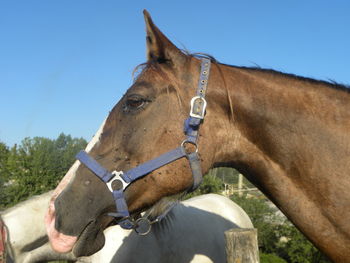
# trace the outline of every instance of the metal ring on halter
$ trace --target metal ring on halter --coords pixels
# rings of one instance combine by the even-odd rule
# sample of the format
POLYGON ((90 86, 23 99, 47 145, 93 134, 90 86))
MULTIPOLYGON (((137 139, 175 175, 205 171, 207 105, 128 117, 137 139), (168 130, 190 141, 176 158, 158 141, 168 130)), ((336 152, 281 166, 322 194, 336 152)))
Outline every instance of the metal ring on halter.
POLYGON ((134 229, 137 234, 142 236, 145 235, 146 235, 151 231, 152 223, 149 219, 145 217, 140 217, 142 218, 138 218, 135 222, 135 227, 134 229), (143 229, 144 228, 146 229, 143 229))
POLYGON ((120 176, 124 173, 121 171, 113 171, 112 174, 114 175, 106 184, 108 188, 112 193, 113 191, 112 184, 114 180, 118 180, 121 181, 123 189, 126 189, 127 187, 130 183, 126 183, 122 177, 120 176))
POLYGON ((186 151, 185 146, 186 143, 192 144, 195 148, 195 151, 194 152, 198 153, 198 147, 196 143, 192 141, 185 139, 187 140, 185 140, 181 143, 181 147, 184 149, 187 154, 190 154, 186 151))

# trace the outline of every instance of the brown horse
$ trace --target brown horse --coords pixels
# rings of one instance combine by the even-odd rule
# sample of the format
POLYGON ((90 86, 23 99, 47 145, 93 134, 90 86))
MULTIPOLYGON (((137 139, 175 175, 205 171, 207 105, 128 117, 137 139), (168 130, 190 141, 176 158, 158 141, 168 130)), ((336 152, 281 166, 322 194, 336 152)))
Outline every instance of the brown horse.
MULTIPOLYGON (((292 222, 323 252, 336 262, 350 262, 350 135, 350 91, 343 86, 268 70, 225 65, 212 61, 208 85, 207 99, 208 103, 205 119, 200 129, 199 148, 203 173, 215 166, 227 166, 236 168, 270 198, 292 222)), ((142 71, 128 91, 112 110, 96 136, 87 148, 88 154, 109 170, 127 170, 178 146, 184 140, 183 122, 188 116, 189 102, 195 93, 200 71, 200 60, 181 51, 169 41, 153 23, 149 15, 145 12, 148 60, 142 71)), ((78 256, 90 254, 101 248, 104 241, 102 231, 113 220, 107 213, 115 210, 113 197, 105 184, 83 165, 76 162, 56 190, 46 217, 51 243, 56 250, 63 252, 71 250, 78 256)), ((193 180, 187 159, 181 159, 148 174, 130 185, 125 191, 126 200, 131 213, 136 214, 168 197, 186 191, 192 184, 193 180)))

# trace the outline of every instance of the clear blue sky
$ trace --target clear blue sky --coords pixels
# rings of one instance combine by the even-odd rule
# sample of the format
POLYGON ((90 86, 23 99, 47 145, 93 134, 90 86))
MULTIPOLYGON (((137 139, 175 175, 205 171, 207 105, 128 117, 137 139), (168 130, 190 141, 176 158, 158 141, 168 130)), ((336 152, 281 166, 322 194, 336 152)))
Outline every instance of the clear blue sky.
POLYGON ((0 140, 11 146, 26 137, 42 136, 52 138, 56 138, 60 132, 90 139, 110 110, 131 84, 131 73, 134 67, 145 60, 145 37, 142 10, 146 8, 162 31, 178 46, 185 47, 192 52, 203 52, 211 54, 222 62, 235 65, 251 66, 255 65, 324 80, 331 79, 350 85, 350 1, 328 1, 324 0, 292 1, 237 1, 233 0, 221 1, 181 1, 145 1, 35 0, 2 0, 0 7, 0 140))

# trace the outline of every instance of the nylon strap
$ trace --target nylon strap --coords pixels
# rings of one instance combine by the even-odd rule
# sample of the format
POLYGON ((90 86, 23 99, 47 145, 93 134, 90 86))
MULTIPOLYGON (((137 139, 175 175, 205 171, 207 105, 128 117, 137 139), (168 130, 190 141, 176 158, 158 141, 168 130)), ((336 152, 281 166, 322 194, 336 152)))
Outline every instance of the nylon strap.
POLYGON ((207 104, 205 98, 208 82, 209 75, 211 64, 210 60, 206 58, 202 58, 200 76, 196 93, 196 97, 194 97, 191 101, 190 117, 185 120, 184 127, 184 131, 187 136, 187 140, 191 142, 196 143, 198 139, 198 132, 200 124, 201 124, 205 114, 206 104, 207 104))
MULTIPOLYGON (((197 145, 199 128, 204 118, 206 107, 206 102, 205 97, 207 89, 208 82, 211 64, 210 59, 202 58, 200 76, 196 93, 197 97, 195 97, 191 100, 191 104, 190 117, 184 121, 184 132, 187 137, 187 141, 191 142, 197 145)), ((198 187, 202 181, 203 176, 202 173, 200 161, 198 154, 196 152, 188 155, 188 159, 190 163, 194 181, 190 191, 191 192, 198 188, 198 187)))
MULTIPOLYGON (((183 147, 181 146, 173 150, 163 154, 158 157, 133 168, 122 174, 120 176, 126 183, 130 183, 151 172, 159 168, 176 160, 186 156, 186 153, 183 147)), ((108 171, 103 167, 95 160, 91 157, 83 150, 76 155, 76 158, 88 168, 96 175, 102 180, 106 183, 111 179, 114 175, 108 171)))
POLYGON ((117 209, 117 213, 111 214, 113 216, 117 218, 122 218, 118 223, 122 228, 127 229, 132 229, 134 226, 133 222, 130 220, 129 215, 128 207, 124 196, 124 189, 119 189, 121 190, 113 190, 112 194, 115 201, 116 209, 117 209))
POLYGON ((186 153, 182 146, 179 147, 173 150, 163 154, 156 158, 146 162, 134 168, 129 170, 121 175, 122 178, 128 183, 130 183, 143 176, 163 166, 183 157, 186 156, 186 153))
POLYGON ((210 60, 206 58, 202 58, 201 69, 201 73, 199 83, 198 82, 197 96, 203 97, 203 98, 205 97, 208 83, 210 69, 211 65, 210 60))
POLYGON ((106 183, 111 179, 114 175, 107 170, 99 164, 96 160, 89 156, 86 152, 82 150, 76 155, 76 159, 77 159, 93 172, 96 175, 102 180, 106 183))
POLYGON ((193 183, 189 192, 192 192, 197 189, 200 184, 201 184, 203 176, 202 177, 202 172, 200 160, 198 154, 195 152, 191 153, 187 156, 187 157, 189 161, 191 170, 192 170, 193 182, 193 183))

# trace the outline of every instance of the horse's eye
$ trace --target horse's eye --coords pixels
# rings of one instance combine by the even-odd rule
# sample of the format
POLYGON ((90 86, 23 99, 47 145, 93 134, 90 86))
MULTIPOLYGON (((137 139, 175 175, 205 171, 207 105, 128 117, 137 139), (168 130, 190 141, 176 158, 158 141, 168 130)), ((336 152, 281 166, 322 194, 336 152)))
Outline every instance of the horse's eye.
POLYGON ((144 103, 144 101, 140 99, 130 99, 128 100, 127 101, 127 106, 130 108, 137 108, 141 107, 144 103))
POLYGON ((146 101, 145 99, 139 96, 129 96, 131 97, 127 98, 125 105, 125 109, 126 111, 131 110, 136 110, 141 108, 145 105, 146 101))

